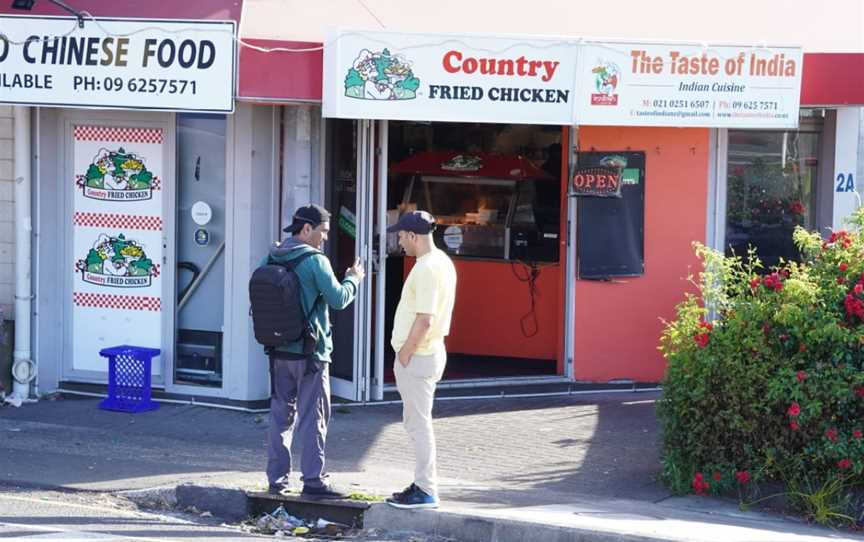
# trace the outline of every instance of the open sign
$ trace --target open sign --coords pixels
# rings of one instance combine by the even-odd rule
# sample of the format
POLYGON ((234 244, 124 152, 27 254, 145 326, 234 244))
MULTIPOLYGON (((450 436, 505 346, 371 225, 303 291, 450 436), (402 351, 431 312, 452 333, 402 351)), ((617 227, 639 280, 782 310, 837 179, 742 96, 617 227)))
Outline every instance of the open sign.
POLYGON ((572 191, 571 195, 578 196, 611 197, 621 198, 621 189, 622 171, 620 168, 599 166, 599 167, 577 168, 572 179, 572 191))

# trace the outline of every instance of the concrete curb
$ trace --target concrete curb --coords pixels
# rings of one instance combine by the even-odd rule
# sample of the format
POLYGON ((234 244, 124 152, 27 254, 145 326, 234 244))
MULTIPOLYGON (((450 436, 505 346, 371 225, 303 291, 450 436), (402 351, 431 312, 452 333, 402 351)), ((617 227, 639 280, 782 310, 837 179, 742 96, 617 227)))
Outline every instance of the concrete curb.
MULTIPOLYGON (((798 542, 860 542, 864 539, 852 533, 837 533, 758 514, 735 513, 712 505, 701 510, 680 506, 665 507, 630 501, 610 501, 599 503, 588 502, 521 508, 409 510, 400 510, 383 503, 374 503, 362 512, 362 529, 383 531, 388 533, 409 532, 464 542, 661 542, 693 540, 708 542, 724 542, 728 540, 751 540, 755 542, 793 541, 798 542)), ((186 484, 115 493, 146 508, 191 510, 198 513, 207 512, 224 521, 238 522, 248 518, 255 507, 254 499, 261 499, 266 494, 248 493, 232 487, 186 484)), ((322 504, 322 510, 299 516, 328 517, 327 505, 322 504)), ((315 507, 314 502, 285 498, 285 503, 315 507)), ((329 518, 344 523, 343 518, 329 518)))
POLYGON ((128 490, 116 492, 115 495, 122 497, 145 509, 166 510, 177 507, 177 495, 175 486, 164 486, 152 488, 133 490, 128 490))
POLYGON ((373 504, 364 517, 364 528, 391 531, 410 531, 452 539, 464 542, 657 542, 665 539, 622 533, 612 533, 583 528, 556 526, 516 520, 482 517, 437 510, 399 510, 385 504, 373 504))
POLYGON ((123 491, 116 494, 129 500, 146 509, 155 509, 159 510, 178 509, 184 510, 193 509, 199 512, 210 512, 213 516, 228 521, 240 521, 246 519, 249 514, 249 501, 245 492, 239 489, 214 486, 200 486, 192 484, 185 484, 173 487, 169 486, 139 490, 123 491))

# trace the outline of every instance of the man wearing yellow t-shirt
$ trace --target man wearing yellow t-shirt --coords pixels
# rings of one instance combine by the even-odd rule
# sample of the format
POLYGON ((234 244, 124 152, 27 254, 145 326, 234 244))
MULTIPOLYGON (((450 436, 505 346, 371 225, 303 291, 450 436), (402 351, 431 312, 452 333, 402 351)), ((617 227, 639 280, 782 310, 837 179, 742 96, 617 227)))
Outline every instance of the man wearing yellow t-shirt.
POLYGON ((403 424, 413 443, 416 461, 414 482, 403 491, 393 495, 387 502, 398 508, 436 508, 438 504, 435 439, 432 424, 432 410, 436 384, 441 379, 446 363, 444 337, 448 335, 455 298, 456 276, 454 265, 448 256, 433 244, 434 218, 426 211, 415 211, 403 215, 396 224, 388 228, 388 232, 398 232, 400 245, 406 254, 417 259, 404 284, 395 316, 391 344, 396 353, 394 368, 397 387, 403 402, 403 424))

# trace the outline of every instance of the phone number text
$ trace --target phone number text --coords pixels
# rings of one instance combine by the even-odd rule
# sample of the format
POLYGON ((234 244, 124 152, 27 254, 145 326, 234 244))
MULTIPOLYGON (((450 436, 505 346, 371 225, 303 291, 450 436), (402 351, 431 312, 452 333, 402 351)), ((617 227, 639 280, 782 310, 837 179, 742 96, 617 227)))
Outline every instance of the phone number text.
POLYGON ((74 76, 73 81, 73 89, 81 91, 98 91, 119 92, 123 91, 135 93, 158 94, 197 94, 197 82, 193 80, 145 78, 131 78, 111 77, 101 78, 90 76, 74 76))

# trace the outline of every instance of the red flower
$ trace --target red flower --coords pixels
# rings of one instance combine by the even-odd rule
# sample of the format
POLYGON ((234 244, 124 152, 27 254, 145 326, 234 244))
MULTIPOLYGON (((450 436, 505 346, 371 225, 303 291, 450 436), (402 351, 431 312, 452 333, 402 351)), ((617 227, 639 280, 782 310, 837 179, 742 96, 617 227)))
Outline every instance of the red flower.
POLYGON ((832 233, 827 243, 823 243, 823 249, 826 248, 826 245, 839 244, 843 248, 848 248, 852 245, 852 240, 850 234, 844 230, 842 230, 832 233))
POLYGON ((844 307, 848 317, 855 317, 864 320, 864 303, 862 300, 855 297, 851 294, 848 294, 844 299, 844 307))
POLYGON ((792 402, 787 411, 787 414, 791 417, 796 417, 800 415, 801 410, 800 405, 796 402, 792 402))
POLYGON ((846 279, 842 276, 838 276, 836 279, 837 284, 844 284, 846 279))
POLYGON ((836 428, 829 428, 825 433, 826 438, 827 438, 832 442, 837 442, 838 438, 838 432, 836 428))
POLYGON ((845 458, 838 461, 837 466, 841 469, 848 469, 852 467, 852 462, 848 459, 845 458))
POLYGON ((760 279, 759 278, 755 278, 750 281, 750 288, 755 291, 758 287, 760 283, 760 279))
POLYGON ((720 472, 719 471, 715 471, 713 475, 713 477, 714 481, 719 482, 722 480, 722 476, 720 472))
POLYGON ((797 214, 799 215, 804 214, 805 208, 802 202, 798 201, 795 201, 790 205, 790 209, 793 214, 797 214))
POLYGON ((701 472, 697 472, 694 476, 692 486, 697 495, 703 496, 707 493, 704 492, 710 488, 710 484, 704 480, 704 478, 701 472))
POLYGON ((802 382, 808 378, 808 376, 806 372, 802 370, 796 373, 796 377, 798 381, 798 382, 802 382))
POLYGON ((783 277, 789 272, 784 270, 784 272, 780 273, 776 272, 766 276, 763 280, 763 284, 768 288, 773 290, 778 291, 782 290, 784 286, 783 283, 783 277))
POLYGON ((859 397, 864 397, 864 386, 859 387, 855 388, 855 395, 859 397))
POLYGON ((800 353, 804 353, 808 350, 807 349, 806 345, 802 343, 799 347, 799 351, 800 353))
POLYGON ((750 481, 750 476, 748 472, 746 471, 739 471, 736 473, 736 477, 739 484, 745 484, 750 481))
POLYGON ((838 267, 841 272, 846 272, 848 269, 848 264, 844 262, 841 262, 838 267))
POLYGON ((856 295, 861 295, 864 291, 864 284, 858 283, 857 283, 853 289, 853 290, 856 295))
POLYGON ((694 339, 700 348, 704 348, 708 345, 710 338, 709 334, 713 329, 713 324, 706 322, 704 320, 699 322, 698 326, 703 332, 694 335, 694 339))
POLYGON ((800 428, 799 424, 794 420, 790 421, 789 427, 794 431, 798 431, 800 428))
POLYGON ((853 438, 860 440, 860 439, 864 438, 864 432, 863 434, 861 430, 854 430, 852 434, 853 436, 853 438))

